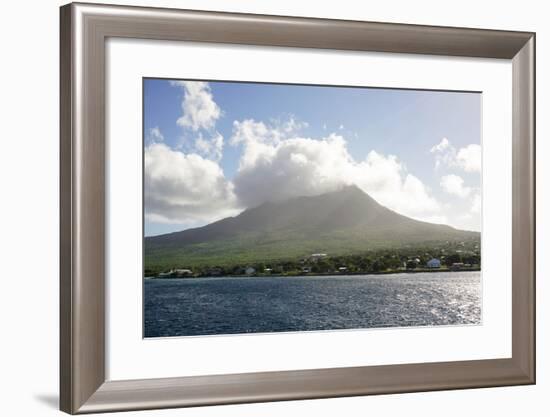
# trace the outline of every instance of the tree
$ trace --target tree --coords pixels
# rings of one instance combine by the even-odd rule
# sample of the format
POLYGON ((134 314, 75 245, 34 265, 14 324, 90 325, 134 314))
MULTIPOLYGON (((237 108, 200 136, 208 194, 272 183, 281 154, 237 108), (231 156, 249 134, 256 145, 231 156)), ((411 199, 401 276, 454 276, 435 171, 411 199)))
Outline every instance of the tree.
POLYGON ((415 269, 417 268, 417 264, 416 261, 412 260, 408 260, 406 264, 406 268, 409 269, 415 269))
POLYGON ((452 254, 451 254, 446 257, 445 262, 447 266, 451 266, 454 263, 459 263, 462 261, 460 255, 456 253, 452 254))

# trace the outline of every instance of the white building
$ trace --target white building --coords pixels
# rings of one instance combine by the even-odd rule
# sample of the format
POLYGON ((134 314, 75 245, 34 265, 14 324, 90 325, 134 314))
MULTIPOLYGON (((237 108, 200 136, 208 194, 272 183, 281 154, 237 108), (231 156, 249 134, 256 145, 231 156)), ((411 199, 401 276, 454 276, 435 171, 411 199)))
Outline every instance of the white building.
POLYGON ((245 274, 249 275, 253 275, 256 271, 255 268, 251 267, 247 267, 245 271, 245 274))
POLYGON ((327 254, 325 253, 314 253, 309 256, 309 259, 314 262, 316 262, 319 260, 327 257, 327 254))

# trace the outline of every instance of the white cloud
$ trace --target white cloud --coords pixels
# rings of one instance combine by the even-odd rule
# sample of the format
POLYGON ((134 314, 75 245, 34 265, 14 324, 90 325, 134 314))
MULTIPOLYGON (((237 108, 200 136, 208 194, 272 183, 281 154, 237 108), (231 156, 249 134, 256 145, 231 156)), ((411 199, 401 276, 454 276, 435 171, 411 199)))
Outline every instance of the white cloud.
POLYGON ((270 125, 263 122, 258 122, 252 119, 247 119, 243 121, 234 120, 233 125, 233 134, 230 140, 231 145, 244 144, 249 145, 255 142, 266 144, 277 144, 282 140, 297 136, 302 129, 309 125, 305 122, 298 121, 293 116, 285 121, 274 119, 270 125))
POLYGON ((476 144, 470 144, 458 150, 455 148, 447 138, 443 138, 440 143, 435 145, 430 149, 430 153, 434 154, 436 159, 435 166, 437 168, 443 165, 450 167, 456 167, 460 168, 466 172, 481 172, 481 146, 476 144))
POLYGON ((481 212, 481 198, 480 194, 475 194, 472 200, 471 210, 470 208, 471 213, 478 214, 481 212))
POLYGON ((449 174, 451 175, 446 175, 441 178, 440 184, 444 191, 450 194, 458 196, 464 198, 471 194, 472 189, 464 185, 464 181, 459 175, 449 174))
POLYGON ((297 122, 291 118, 290 121, 284 122, 278 121, 274 121, 275 125, 269 125, 249 119, 242 121, 234 121, 233 126, 233 133, 229 143, 234 146, 242 144, 245 150, 241 156, 239 164, 240 168, 253 165, 258 158, 264 158, 272 156, 276 145, 280 144, 284 140, 297 135, 299 130, 307 125, 297 122))
POLYGON ((456 154, 456 150, 451 144, 449 140, 445 136, 439 143, 435 145, 430 149, 430 153, 435 154, 435 165, 436 169, 442 166, 453 166, 456 154))
POLYGON ((379 202, 389 208, 408 216, 427 221, 435 216, 441 216, 441 205, 419 178, 408 172, 403 164, 393 155, 384 156, 372 150, 363 162, 356 164, 355 169, 350 178, 358 178, 354 181, 365 191, 379 202))
POLYGON ((177 121, 177 124, 183 127, 189 128, 195 131, 202 129, 213 129, 217 120, 221 115, 221 110, 214 100, 208 83, 196 81, 172 81, 171 84, 183 88, 184 92, 184 97, 181 105, 183 114, 177 121))
POLYGON ((196 154, 187 154, 170 148, 162 143, 152 143, 145 148, 144 167, 145 216, 149 221, 173 223, 202 224, 217 220, 235 214, 239 212, 231 182, 226 179, 222 170, 216 162, 204 158, 196 154))
POLYGON ((430 150, 431 153, 440 152, 444 151, 445 149, 449 148, 450 144, 449 140, 445 137, 444 137, 439 144, 433 146, 430 150))
POLYGON ((457 228, 465 230, 481 231, 481 196, 478 189, 477 191, 471 193, 471 199, 466 200, 462 210, 456 213, 452 217, 452 221, 448 223, 457 228))
POLYGON ((198 138, 195 141, 194 148, 197 153, 206 158, 211 159, 215 161, 220 161, 222 157, 223 151, 224 139, 222 135, 217 131, 212 137, 208 139, 204 138, 202 134, 199 134, 198 138))
POLYGON ((476 144, 471 144, 461 149, 457 152, 455 164, 467 172, 481 172, 481 146, 476 144))
MULTIPOLYGON (((282 200, 298 196, 316 195, 336 190, 345 185, 355 184, 374 198, 381 204, 402 214, 421 220, 437 223, 448 223, 448 211, 419 178, 409 172, 401 160, 396 156, 370 151, 364 160, 356 160, 349 153, 345 139, 339 134, 332 133, 320 139, 302 137, 298 131, 305 125, 291 118, 287 122, 273 121, 268 124, 251 120, 235 121, 229 144, 242 147, 238 170, 232 182, 227 179, 217 161, 221 158, 224 141, 222 135, 217 132, 211 136, 199 132, 193 146, 185 152, 172 149, 163 143, 154 141, 145 148, 145 194, 146 218, 150 221, 200 225, 233 215, 247 207, 254 207, 267 201, 282 200)), ((463 197, 473 195, 474 189, 465 186, 462 178, 456 175, 448 175, 441 178, 441 186, 446 192, 463 197)), ((476 194, 473 198, 470 222, 475 220, 476 194)), ((447 150, 453 146, 449 143, 434 151, 447 150)), ((149 135, 163 136, 159 130, 149 135)))
POLYGON ((214 130, 217 120, 222 114, 221 110, 214 100, 209 84, 207 82, 191 81, 171 81, 171 85, 181 87, 185 93, 181 104, 183 115, 177 119, 177 124, 185 128, 191 129, 194 133, 194 137, 190 138, 186 133, 182 138, 183 142, 180 147, 209 159, 216 161, 221 160, 223 151, 224 139, 220 133, 214 130))
POLYGON ((272 129, 262 122, 257 122, 251 119, 248 119, 241 122, 237 121, 233 121, 233 134, 230 140, 231 145, 235 145, 242 144, 247 145, 257 143, 278 144, 284 137, 283 132, 278 129, 272 129))
POLYGON ((308 123, 297 119, 292 115, 288 119, 284 121, 278 120, 273 121, 278 127, 285 135, 292 135, 297 133, 303 129, 308 127, 309 125, 308 123))
POLYGON ((153 143, 162 142, 164 141, 164 137, 159 128, 160 127, 154 127, 150 129, 146 138, 147 143, 153 143))
POLYGON ((238 172, 234 180, 235 194, 243 206, 250 207, 272 200, 282 200, 297 196, 320 194, 338 189, 344 185, 355 184, 361 188, 382 204, 403 214, 420 219, 441 215, 441 206, 428 189, 418 178, 408 172, 396 156, 380 154, 374 151, 370 152, 364 161, 355 161, 348 152, 346 142, 342 136, 333 134, 319 140, 289 135, 277 126, 271 126, 252 120, 246 120, 242 122, 235 121, 231 144, 244 146, 238 172))

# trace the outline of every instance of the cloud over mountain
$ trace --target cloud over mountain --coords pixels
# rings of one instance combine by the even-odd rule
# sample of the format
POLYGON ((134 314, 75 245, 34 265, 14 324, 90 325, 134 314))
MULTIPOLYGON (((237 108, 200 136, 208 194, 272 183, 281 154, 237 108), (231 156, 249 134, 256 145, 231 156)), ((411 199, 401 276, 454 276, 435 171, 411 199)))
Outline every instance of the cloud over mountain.
MULTIPOLYGON (((331 131, 323 118, 316 121, 317 126, 310 127, 298 117, 288 113, 264 113, 257 119, 247 117, 254 109, 243 109, 236 105, 228 109, 234 113, 224 113, 213 95, 224 94, 208 82, 192 81, 170 81, 170 89, 181 104, 181 113, 177 107, 171 122, 175 131, 161 130, 155 122, 145 133, 145 195, 146 217, 148 221, 198 226, 238 213, 247 208, 256 207, 268 201, 281 201, 300 196, 313 196, 339 190, 348 185, 355 185, 386 207, 415 219, 476 228, 479 193, 474 175, 481 171, 481 146, 474 144, 456 146, 446 137, 428 149, 441 175, 440 179, 425 177, 426 183, 417 174, 424 175, 421 166, 413 164, 414 172, 408 169, 402 157, 410 163, 412 156, 403 154, 397 147, 398 155, 380 151, 385 148, 377 138, 363 137, 346 122, 346 127, 338 121, 331 131), (461 210, 470 212, 469 224, 456 224, 461 210), (223 115, 232 117, 233 124, 221 119, 223 115), (287 114, 286 119, 268 117, 280 117, 287 114)), ((419 150, 412 160, 425 158, 426 148, 423 155, 419 150)), ((399 141, 408 141, 405 132, 399 141)))
POLYGON ((407 172, 406 168, 395 155, 384 155, 372 150, 363 161, 356 161, 349 153, 345 139, 340 135, 332 134, 320 139, 306 138, 284 130, 277 126, 269 126, 261 122, 247 120, 234 123, 234 132, 230 142, 234 145, 243 144, 243 149, 238 172, 234 180, 235 194, 243 206, 252 207, 267 201, 278 201, 302 195, 317 195, 336 190, 346 185, 355 184, 382 204, 401 213, 420 219, 424 219, 439 214, 440 204, 430 193, 429 189, 415 176, 407 172))

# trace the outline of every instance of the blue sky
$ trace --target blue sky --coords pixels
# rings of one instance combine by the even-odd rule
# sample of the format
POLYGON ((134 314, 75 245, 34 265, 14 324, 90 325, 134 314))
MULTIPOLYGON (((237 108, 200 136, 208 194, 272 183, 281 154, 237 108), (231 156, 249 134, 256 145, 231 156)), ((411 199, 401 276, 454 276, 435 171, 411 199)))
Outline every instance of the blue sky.
POLYGON ((177 82, 161 79, 144 79, 145 188, 145 235, 151 235, 198 226, 263 202, 262 184, 273 185, 281 199, 302 192, 313 194, 330 190, 342 183, 355 183, 384 205, 409 216, 472 230, 479 230, 481 110, 481 93, 344 87, 225 82, 177 82), (178 166, 177 172, 165 172, 163 165, 178 166), (406 200, 421 200, 431 204, 407 204, 406 200), (200 190, 217 195, 206 199, 200 190), (320 183, 315 179, 316 175, 327 179, 320 183), (334 153, 341 156, 332 160, 334 153), (289 181, 280 181, 281 175, 289 181))

